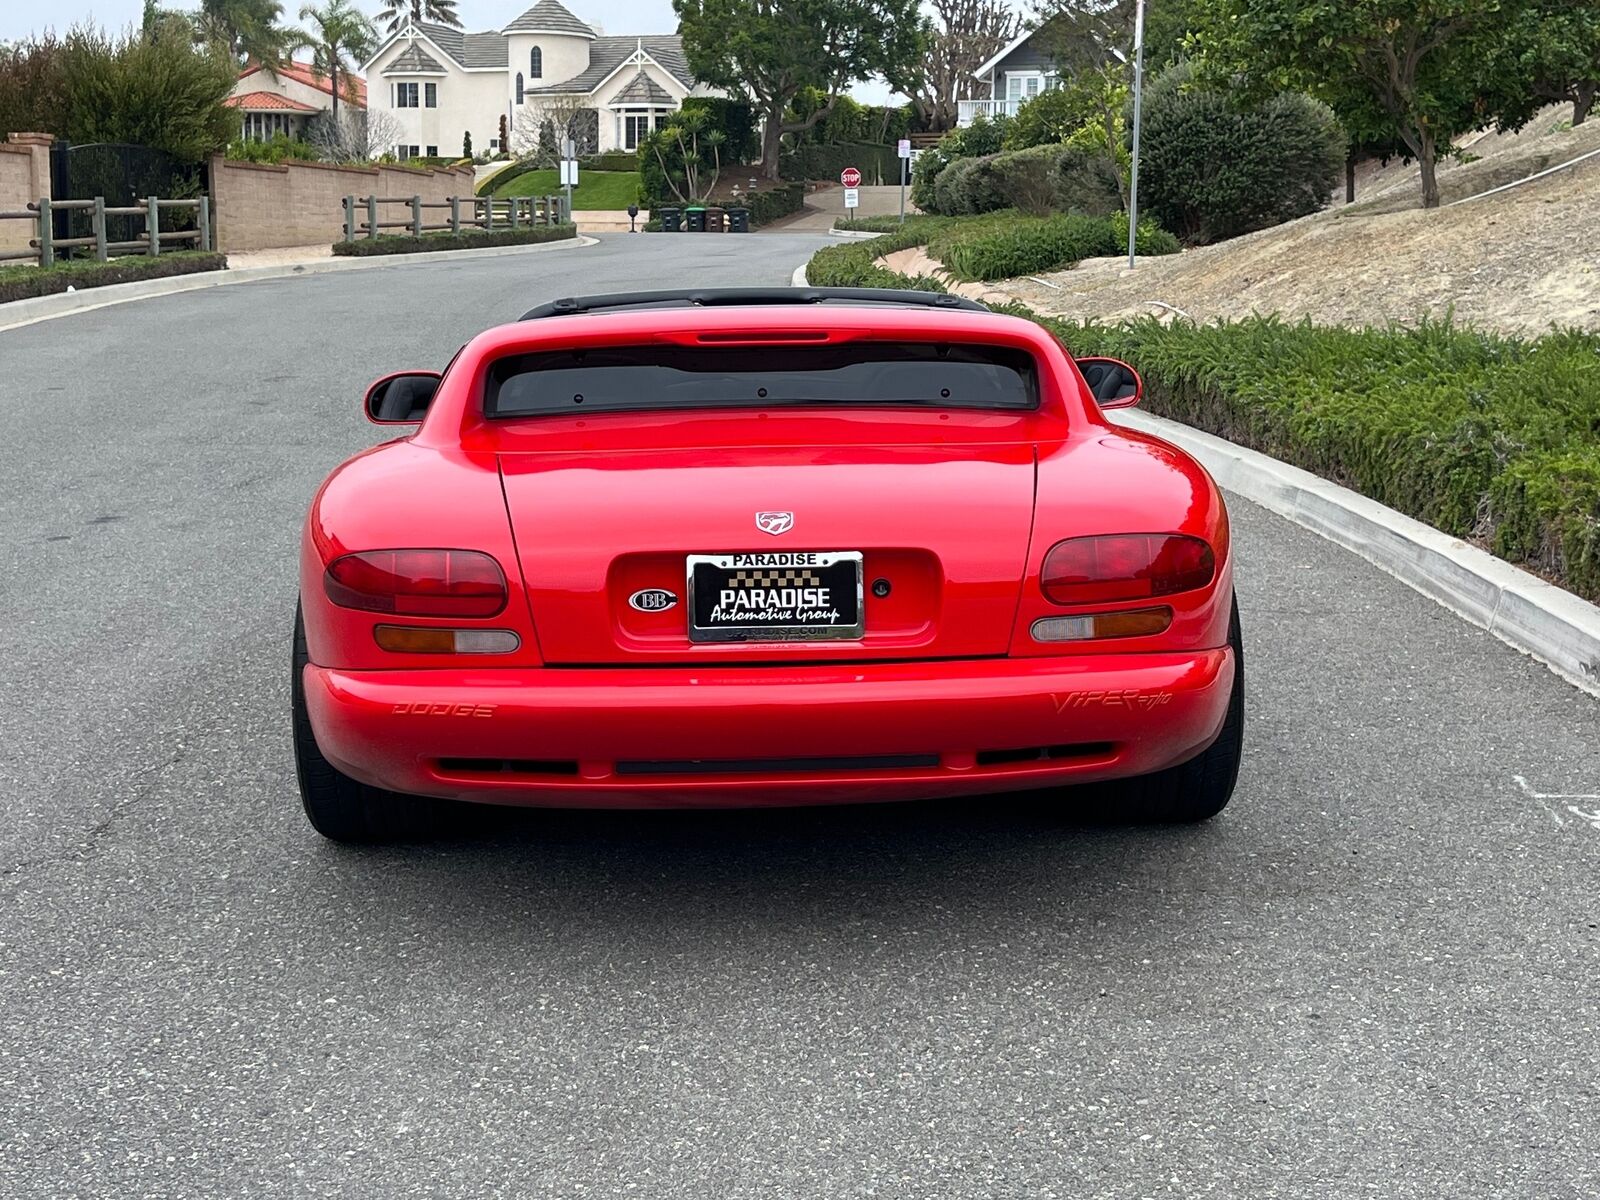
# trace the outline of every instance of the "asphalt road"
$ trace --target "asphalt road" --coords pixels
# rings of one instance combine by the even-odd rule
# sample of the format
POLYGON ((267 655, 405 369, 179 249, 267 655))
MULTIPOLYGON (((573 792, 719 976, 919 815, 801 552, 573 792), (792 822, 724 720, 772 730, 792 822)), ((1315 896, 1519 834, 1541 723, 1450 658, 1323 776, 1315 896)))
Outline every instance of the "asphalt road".
POLYGON ((1349 555, 1241 501, 1233 506, 1250 677, 1246 766, 1232 807, 1193 830, 1083 826, 1031 800, 723 815, 529 814, 442 845, 353 851, 321 842, 299 815, 287 731, 287 664, 298 526, 314 485, 344 455, 379 438, 357 410, 362 385, 385 369, 442 363, 470 333, 551 295, 682 281, 783 283, 817 240, 774 236, 704 242, 616 236, 589 250, 248 284, 122 306, 0 334, 0 1091, 0 1196, 1589 1197, 1600 1191, 1599 799, 1543 798, 1600 793, 1600 704, 1349 555))

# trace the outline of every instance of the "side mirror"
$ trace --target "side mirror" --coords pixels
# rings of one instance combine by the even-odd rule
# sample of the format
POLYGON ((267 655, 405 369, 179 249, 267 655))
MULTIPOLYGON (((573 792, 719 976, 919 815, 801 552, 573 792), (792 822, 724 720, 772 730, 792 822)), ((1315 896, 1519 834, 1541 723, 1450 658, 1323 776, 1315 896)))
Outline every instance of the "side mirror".
POLYGON ((1074 360, 1102 409, 1126 408, 1138 404, 1143 394, 1142 379, 1134 369, 1119 360, 1101 357, 1087 357, 1074 360))
POLYGON ((442 379, 441 373, 432 371, 405 371, 384 376, 371 385, 365 394, 364 407, 366 418, 377 425, 414 424, 422 421, 442 379))

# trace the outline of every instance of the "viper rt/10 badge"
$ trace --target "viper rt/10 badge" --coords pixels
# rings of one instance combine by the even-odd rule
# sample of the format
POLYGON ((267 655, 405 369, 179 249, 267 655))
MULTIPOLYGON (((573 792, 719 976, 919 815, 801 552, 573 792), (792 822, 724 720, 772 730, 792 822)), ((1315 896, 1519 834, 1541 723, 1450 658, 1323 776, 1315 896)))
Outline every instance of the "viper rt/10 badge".
POLYGON ((634 592, 628 599, 629 606, 641 612, 658 612, 668 610, 677 604, 679 598, 672 592, 664 589, 650 588, 634 592))

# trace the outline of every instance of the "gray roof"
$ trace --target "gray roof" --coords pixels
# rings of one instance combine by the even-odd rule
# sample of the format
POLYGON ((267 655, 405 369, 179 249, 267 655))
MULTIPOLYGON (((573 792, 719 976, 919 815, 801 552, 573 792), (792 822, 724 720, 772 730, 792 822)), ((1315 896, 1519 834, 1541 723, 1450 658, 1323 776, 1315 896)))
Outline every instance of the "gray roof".
POLYGON ((423 73, 445 73, 445 67, 422 49, 419 44, 413 43, 398 56, 381 74, 387 75, 423 73))
POLYGON ((503 33, 518 33, 529 32, 574 35, 592 39, 597 36, 594 30, 575 16, 557 0, 538 0, 540 1, 504 28, 503 33))
POLYGON ((616 95, 612 103, 619 104, 662 106, 673 106, 674 102, 671 96, 641 68, 638 73, 629 85, 621 92, 616 95))
POLYGON ((590 44, 590 66, 576 77, 528 90, 530 94, 588 94, 617 70, 640 46, 662 67, 687 89, 693 87, 694 79, 683 53, 681 38, 677 35, 652 35, 643 37, 629 36, 600 37, 590 44))
POLYGON ((506 41, 498 31, 467 33, 442 25, 430 23, 418 23, 417 28, 464 68, 494 67, 505 68, 508 62, 506 41))

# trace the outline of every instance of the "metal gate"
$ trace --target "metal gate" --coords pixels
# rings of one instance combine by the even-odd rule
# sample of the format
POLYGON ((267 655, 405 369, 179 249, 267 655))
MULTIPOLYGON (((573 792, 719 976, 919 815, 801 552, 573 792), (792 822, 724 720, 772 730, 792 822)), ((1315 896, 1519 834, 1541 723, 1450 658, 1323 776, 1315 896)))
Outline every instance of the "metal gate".
MULTIPOLYGON (((52 200, 87 200, 101 196, 109 207, 124 207, 142 203, 150 196, 168 199, 191 199, 208 191, 207 166, 203 163, 187 163, 164 151, 134 144, 104 143, 73 145, 58 141, 51 149, 51 180, 52 200)), ((90 214, 84 210, 58 211, 54 214, 54 237, 64 239, 90 235, 90 214)), ((107 217, 107 240, 113 242, 134 241, 144 229, 138 217, 107 217)), ((194 227, 195 211, 179 209, 163 219, 163 227, 178 230, 194 227)))

